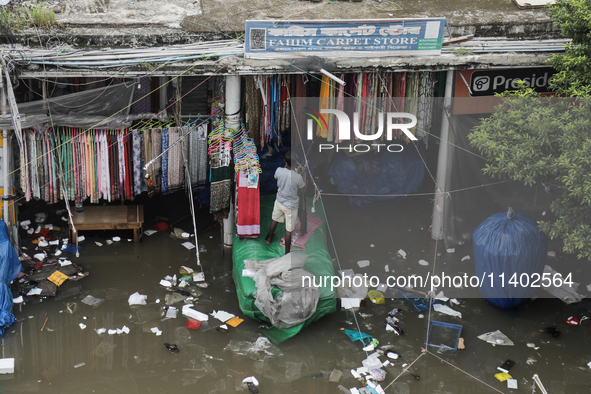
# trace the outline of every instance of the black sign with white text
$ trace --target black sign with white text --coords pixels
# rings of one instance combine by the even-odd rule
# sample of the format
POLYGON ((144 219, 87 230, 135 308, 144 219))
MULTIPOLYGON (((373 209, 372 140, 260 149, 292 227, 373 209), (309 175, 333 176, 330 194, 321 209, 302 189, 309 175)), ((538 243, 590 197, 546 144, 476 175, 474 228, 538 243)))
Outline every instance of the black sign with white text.
POLYGON ((544 93, 549 92, 549 84, 555 72, 551 67, 541 67, 537 68, 532 68, 496 69, 481 71, 476 71, 472 73, 470 81, 471 97, 493 96, 496 93, 501 93, 508 90, 517 90, 517 81, 521 80, 525 82, 526 86, 534 88, 539 93, 544 93))

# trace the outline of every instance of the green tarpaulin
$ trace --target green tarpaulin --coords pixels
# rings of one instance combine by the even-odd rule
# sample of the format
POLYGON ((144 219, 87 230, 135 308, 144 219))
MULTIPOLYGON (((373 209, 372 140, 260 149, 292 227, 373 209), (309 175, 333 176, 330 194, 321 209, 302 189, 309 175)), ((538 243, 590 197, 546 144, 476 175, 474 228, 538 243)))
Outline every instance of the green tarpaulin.
MULTIPOLYGON (((233 278, 236 285, 240 308, 246 316, 261 321, 269 322, 268 318, 254 305, 256 289, 254 279, 242 276, 245 260, 261 261, 282 256, 286 250, 280 244, 281 240, 285 235, 285 225, 281 222, 277 227, 274 242, 268 246, 264 238, 268 232, 271 221, 271 215, 276 195, 269 196, 261 196, 261 236, 255 239, 249 239, 242 241, 235 233, 233 248, 233 278)), ((335 276, 332 260, 327 248, 326 237, 326 224, 322 224, 314 233, 308 241, 304 251, 291 251, 295 253, 304 253, 308 255, 304 269, 317 277, 317 284, 321 278, 335 276)), ((330 281, 327 287, 320 287, 320 297, 316 311, 311 318, 300 324, 286 329, 280 329, 272 327, 264 331, 273 343, 279 343, 295 335, 308 325, 326 315, 336 311, 336 293, 330 290, 330 281)), ((327 222, 321 204, 317 202, 315 215, 327 222)), ((308 204, 308 212, 312 205, 310 198, 308 204)), ((278 293, 280 289, 275 289, 274 296, 278 293)))

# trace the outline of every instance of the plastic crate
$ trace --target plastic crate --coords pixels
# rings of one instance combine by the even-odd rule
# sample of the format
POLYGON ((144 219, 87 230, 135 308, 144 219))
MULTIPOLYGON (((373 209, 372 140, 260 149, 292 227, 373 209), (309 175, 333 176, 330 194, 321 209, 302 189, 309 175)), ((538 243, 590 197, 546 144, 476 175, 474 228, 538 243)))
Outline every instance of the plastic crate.
POLYGON ((462 329, 461 325, 435 321, 431 321, 429 328, 428 345, 444 350, 457 350, 457 348, 462 329))

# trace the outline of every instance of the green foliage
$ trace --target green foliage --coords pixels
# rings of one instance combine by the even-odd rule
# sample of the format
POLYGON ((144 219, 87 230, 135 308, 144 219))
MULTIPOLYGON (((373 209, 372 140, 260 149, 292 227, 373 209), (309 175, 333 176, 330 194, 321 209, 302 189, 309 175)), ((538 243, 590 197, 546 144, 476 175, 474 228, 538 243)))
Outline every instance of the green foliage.
POLYGON ((591 45, 591 3, 587 0, 558 0, 555 5, 551 7, 551 16, 560 26, 562 36, 573 40, 568 44, 564 54, 555 54, 550 60, 551 64, 559 72, 552 78, 551 88, 570 97, 587 97, 591 95, 591 45))
POLYGON ((29 7, 23 6, 0 6, 0 26, 13 31, 18 31, 35 26, 39 28, 49 28, 57 24, 56 16, 52 10, 46 8, 41 4, 35 4, 29 7))
POLYGON ((471 51, 463 47, 452 47, 454 48, 450 48, 450 51, 455 54, 459 56, 464 56, 471 55, 474 53, 471 51))
POLYGON ((163 63, 156 62, 152 62, 154 63, 141 61, 137 64, 141 67, 151 72, 153 72, 163 65, 161 64, 163 63))
POLYGON ((28 9, 28 15, 30 20, 32 24, 40 28, 48 28, 57 23, 56 18, 53 10, 49 10, 41 5, 37 4, 32 7, 28 9))
POLYGON ((9 30, 18 31, 28 27, 23 15, 19 12, 14 10, 7 6, 2 6, 4 7, 0 7, 0 26, 8 29, 9 30))
POLYGON ((539 97, 534 90, 521 83, 517 90, 503 93, 506 98, 491 116, 474 129, 469 136, 470 143, 478 149, 489 162, 482 171, 490 176, 521 181, 526 185, 542 184, 551 186, 553 198, 548 219, 539 223, 539 228, 552 239, 563 239, 563 251, 591 260, 591 11, 591 0, 558 0, 551 10, 552 17, 561 27, 562 35, 573 40, 567 47, 565 53, 551 57, 551 63, 557 72, 552 80, 551 88, 564 98, 549 98, 539 97))
POLYGON ((518 96, 505 99, 492 116, 473 129, 469 137, 470 143, 477 148, 489 162, 482 171, 492 177, 507 178, 520 181, 527 185, 553 185, 555 197, 550 205, 550 211, 553 217, 548 220, 539 223, 540 229, 552 239, 563 238, 564 242, 563 250, 568 253, 577 253, 580 258, 591 259, 591 162, 591 99, 561 99, 536 97, 529 92, 530 96, 518 96))

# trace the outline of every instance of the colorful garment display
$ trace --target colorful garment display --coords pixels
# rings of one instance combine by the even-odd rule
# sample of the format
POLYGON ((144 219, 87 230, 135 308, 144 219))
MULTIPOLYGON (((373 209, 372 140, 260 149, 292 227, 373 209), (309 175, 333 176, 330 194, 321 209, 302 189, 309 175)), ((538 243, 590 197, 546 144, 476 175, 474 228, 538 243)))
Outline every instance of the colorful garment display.
POLYGON ((259 135, 261 147, 271 140, 281 143, 282 134, 290 128, 291 120, 291 110, 289 97, 295 93, 290 91, 293 85, 292 80, 296 76, 286 75, 264 75, 255 77, 255 84, 261 95, 261 111, 255 111, 256 115, 260 115, 259 135))
MULTIPOLYGON (((326 76, 322 77, 319 92, 318 113, 323 109, 335 108, 348 114, 350 119, 354 120, 355 113, 358 117, 358 122, 352 121, 350 138, 354 138, 353 129, 358 126, 358 132, 363 135, 375 134, 379 128, 380 114, 391 112, 408 112, 417 116, 417 125, 412 130, 417 138, 426 140, 431 124, 436 82, 436 77, 434 73, 426 72, 402 72, 398 73, 386 72, 361 72, 354 74, 342 74, 338 77, 346 82, 345 86, 341 86, 326 76)), ((321 115, 327 127, 316 126, 316 136, 326 138, 328 142, 341 142, 337 134, 338 123, 333 115, 321 115)), ((393 137, 402 139, 403 135, 399 129, 393 137)), ((386 137, 385 132, 381 138, 382 142, 386 137)))
POLYGON ((61 198, 81 202, 87 199, 92 203, 98 203, 101 198, 108 201, 121 200, 131 200, 144 191, 168 193, 183 189, 185 184, 183 152, 188 159, 188 165, 198 174, 196 182, 201 185, 207 184, 207 147, 205 137, 205 128, 201 129, 201 140, 199 148, 189 154, 189 131, 198 136, 196 127, 157 129, 113 130, 86 130, 74 128, 57 127, 53 129, 27 129, 23 131, 23 142, 20 152, 21 162, 25 164, 20 173, 20 187, 27 201, 34 199, 40 199, 50 203, 57 203, 61 198), (144 164, 161 155, 167 147, 171 148, 144 171, 144 164), (144 183, 146 172, 149 176, 144 183))

